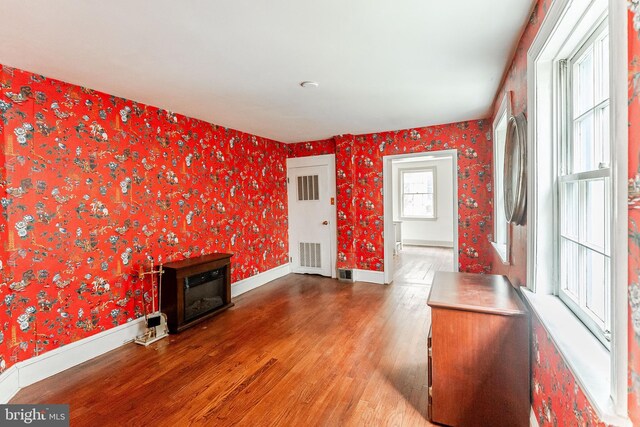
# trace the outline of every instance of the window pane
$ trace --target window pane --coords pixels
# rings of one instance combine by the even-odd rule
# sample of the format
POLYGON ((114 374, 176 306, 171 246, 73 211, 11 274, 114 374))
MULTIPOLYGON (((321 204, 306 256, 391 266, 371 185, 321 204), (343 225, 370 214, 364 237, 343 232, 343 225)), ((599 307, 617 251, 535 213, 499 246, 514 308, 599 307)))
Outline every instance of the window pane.
POLYGON ((418 172, 403 172, 403 193, 422 193, 433 192, 433 173, 430 171, 422 171, 418 172))
POLYGON ((413 216, 417 215, 417 210, 415 200, 416 195, 406 194, 404 195, 403 196, 403 215, 409 216, 413 216))
POLYGON ((434 216, 433 194, 405 194, 403 197, 403 215, 408 216, 434 216))
POLYGON ((500 124, 496 134, 496 146, 494 156, 494 162, 495 174, 494 179, 495 217, 495 242, 501 245, 506 245, 507 241, 507 225, 504 206, 504 193, 503 189, 504 173, 504 154, 506 138, 506 132, 507 114, 505 112, 500 120, 500 124))
POLYGON ((608 266, 608 258, 603 255, 585 248, 586 254, 586 305, 594 315, 595 314, 603 323, 605 318, 606 289, 608 286, 607 274, 608 266))
POLYGON ((409 187, 409 192, 412 193, 425 193, 426 191, 426 186, 421 182, 412 182, 409 187))
POLYGON ((561 195, 561 208, 562 228, 561 233, 566 236, 571 237, 577 240, 578 239, 579 221, 577 220, 579 212, 579 200, 578 196, 579 194, 578 190, 579 184, 576 182, 564 182, 561 195))
POLYGON ((413 178, 408 174, 404 174, 403 177, 403 192, 406 193, 412 193, 413 185, 411 178, 413 178))
POLYGON ((582 172, 590 170, 597 169, 597 164, 594 168, 594 122, 593 118, 594 114, 592 111, 574 123, 574 137, 572 142, 573 166, 572 173, 582 172))
POLYGON ((599 96, 598 100, 601 101, 609 98, 609 38, 607 34, 605 37, 598 42, 599 52, 600 50, 599 69, 599 76, 598 83, 599 91, 599 96))
POLYGON ((594 73, 593 46, 585 51, 583 55, 573 67, 573 72, 574 80, 573 84, 574 102, 574 118, 578 117, 594 106, 594 73))
POLYGON ((416 177, 415 174, 406 172, 402 175, 403 188, 403 192, 406 193, 410 193, 414 192, 414 186, 416 181, 416 177))
POLYGON ((434 194, 426 194, 425 197, 425 215, 430 217, 434 216, 433 195, 434 194))
POLYGON ((431 172, 427 172, 423 175, 425 175, 424 180, 425 180, 426 190, 427 193, 432 193, 434 192, 433 185, 433 175, 431 172))
MULTIPOLYGON (((504 197, 503 190, 502 179, 497 179, 496 181, 495 196, 497 209, 496 207, 496 243, 501 244, 506 244, 507 240, 507 225, 504 204, 504 197)), ((501 173, 502 168, 500 168, 498 173, 501 173)))
POLYGON ((579 298, 579 288, 578 284, 579 276, 579 264, 578 255, 579 247, 576 243, 566 239, 561 238, 560 262, 561 280, 562 289, 566 291, 574 297, 578 302, 579 298))
POLYGON ((605 179, 585 181, 585 213, 586 218, 585 222, 586 242, 604 250, 606 246, 606 228, 608 225, 606 222, 606 211, 608 203, 606 199, 605 188, 605 179))

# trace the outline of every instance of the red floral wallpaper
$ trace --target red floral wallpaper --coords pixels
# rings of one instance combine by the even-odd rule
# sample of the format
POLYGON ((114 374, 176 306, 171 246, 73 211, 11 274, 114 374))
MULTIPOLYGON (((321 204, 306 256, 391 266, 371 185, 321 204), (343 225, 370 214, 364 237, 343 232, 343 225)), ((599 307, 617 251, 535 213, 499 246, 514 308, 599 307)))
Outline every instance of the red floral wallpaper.
MULTIPOLYGON (((491 171, 492 145, 490 137, 490 126, 486 120, 477 121, 363 135, 342 135, 334 138, 336 159, 338 247, 338 267, 383 271, 383 182, 382 178, 383 156, 389 155, 453 149, 458 149, 459 259, 460 271, 475 272, 490 272, 489 238, 492 232, 491 171)), ((327 140, 326 141, 295 144, 290 153, 301 153, 326 154, 332 145, 327 140)))
POLYGON ((335 153, 336 145, 334 138, 330 138, 330 139, 315 141, 295 143, 295 144, 287 144, 288 157, 300 157, 322 155, 335 153))
POLYGON ((356 175, 355 164, 355 138, 352 134, 335 137, 336 155, 336 179, 337 211, 337 268, 356 268, 357 264, 356 257, 356 212, 355 197, 356 183, 355 179, 356 175))
POLYGON ((142 301, 151 302, 150 286, 139 283, 135 274, 148 259, 169 261, 217 251, 233 252, 232 276, 234 282, 288 262, 286 179, 286 145, 15 69, 4 67, 0 74, 0 122, 3 160, 0 233, 4 234, 0 271, 0 367, 5 368, 14 363, 136 318, 142 315, 142 301))
POLYGON ((532 323, 533 334, 532 339, 532 366, 533 408, 540 427, 549 426, 572 425, 577 426, 606 426, 598 418, 587 400, 585 395, 571 374, 567 374, 569 370, 544 328, 534 316, 532 323))

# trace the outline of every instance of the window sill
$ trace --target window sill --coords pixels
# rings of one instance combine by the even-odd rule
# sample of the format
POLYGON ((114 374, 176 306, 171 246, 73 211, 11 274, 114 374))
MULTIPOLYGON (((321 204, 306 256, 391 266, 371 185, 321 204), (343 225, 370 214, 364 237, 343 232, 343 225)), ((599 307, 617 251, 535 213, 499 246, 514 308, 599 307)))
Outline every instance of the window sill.
POLYGON ((613 403, 610 397, 611 384, 610 353, 599 341, 578 319, 557 296, 536 294, 521 287, 523 296, 535 313, 558 350, 565 363, 573 374, 577 382, 600 419, 608 425, 631 426, 629 419, 616 414, 613 403))
POLYGON ((490 242, 494 249, 497 253, 498 254, 503 265, 510 265, 510 263, 507 254, 507 245, 505 244, 499 244, 495 242, 491 241, 490 242))

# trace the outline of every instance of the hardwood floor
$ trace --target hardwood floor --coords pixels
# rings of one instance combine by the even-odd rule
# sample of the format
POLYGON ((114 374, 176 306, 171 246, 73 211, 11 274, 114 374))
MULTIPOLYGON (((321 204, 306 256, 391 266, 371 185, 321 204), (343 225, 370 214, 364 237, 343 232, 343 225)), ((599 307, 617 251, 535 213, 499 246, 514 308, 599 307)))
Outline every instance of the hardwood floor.
POLYGON ((430 247, 412 246, 404 245, 403 249, 394 258, 394 284, 432 285, 435 271, 454 271, 453 267, 454 259, 452 248, 430 247))
POLYGON ((197 327, 145 347, 130 344, 24 389, 13 399, 11 403, 70 403, 72 425, 176 426, 197 425, 303 426, 307 425, 410 426, 432 425, 427 422, 427 365, 426 342, 430 321, 430 313, 426 304, 429 286, 400 281, 388 286, 365 283, 350 284, 316 276, 290 275, 234 299, 236 306, 197 327))

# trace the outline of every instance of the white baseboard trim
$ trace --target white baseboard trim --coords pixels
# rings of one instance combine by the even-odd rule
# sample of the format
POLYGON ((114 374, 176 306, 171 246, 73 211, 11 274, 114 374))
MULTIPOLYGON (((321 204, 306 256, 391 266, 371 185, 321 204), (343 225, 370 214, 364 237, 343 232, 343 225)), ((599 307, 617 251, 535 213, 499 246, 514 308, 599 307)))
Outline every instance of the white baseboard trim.
POLYGON ((66 370, 119 347, 132 341, 137 336, 142 334, 144 330, 144 318, 139 318, 134 320, 72 343, 47 352, 43 354, 15 364, 6 371, 0 375, 0 403, 6 403, 22 388, 66 370))
POLYGON ((0 375, 0 403, 5 404, 20 390, 18 369, 15 364, 8 369, 0 375))
POLYGON ((533 408, 532 406, 530 413, 530 427, 539 427, 539 424, 533 408))
POLYGON ((354 269, 353 272, 354 277, 354 281, 367 282, 379 284, 384 284, 384 272, 380 271, 362 270, 358 269, 354 269))
POLYGON ((290 274, 291 270, 290 264, 288 263, 239 281, 232 284, 231 289, 232 298, 264 285, 267 283, 290 274))
MULTIPOLYGON (((15 364, 0 375, 0 403, 7 403, 21 389, 49 377, 115 349, 132 341, 144 332, 144 318, 139 318, 134 320, 72 343, 47 352, 43 354, 15 364)), ((290 265, 286 264, 232 284, 232 298, 290 273, 290 265)))
POLYGON ((403 245, 415 246, 419 246, 438 247, 453 248, 454 246, 453 241, 441 241, 431 240, 409 239, 403 239, 403 245))

